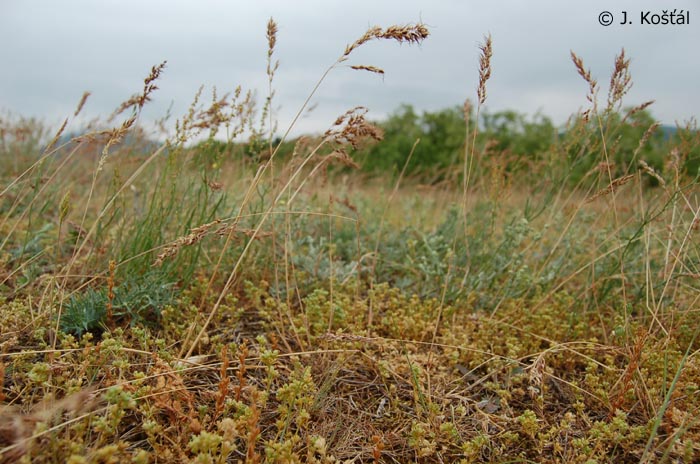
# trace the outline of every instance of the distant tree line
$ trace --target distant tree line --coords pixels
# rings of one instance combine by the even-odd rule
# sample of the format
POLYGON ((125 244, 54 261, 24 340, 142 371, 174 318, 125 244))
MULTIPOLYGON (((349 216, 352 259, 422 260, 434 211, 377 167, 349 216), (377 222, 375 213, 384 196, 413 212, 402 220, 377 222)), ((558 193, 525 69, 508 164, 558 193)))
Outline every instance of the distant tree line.
MULTIPOLYGON (((403 105, 384 120, 376 123, 383 131, 384 136, 381 142, 369 141, 351 153, 365 175, 380 177, 395 176, 405 168, 406 175, 428 184, 451 180, 458 181, 463 172, 465 157, 469 160, 475 177, 496 166, 507 176, 527 182, 529 176, 547 177, 573 184, 595 180, 595 173, 605 171, 606 176, 618 177, 636 171, 642 161, 661 175, 675 169, 685 176, 696 177, 700 173, 700 133, 695 122, 684 127, 664 126, 656 123, 648 109, 627 109, 621 112, 604 112, 596 116, 575 115, 563 126, 556 126, 550 118, 539 113, 531 116, 511 110, 495 112, 481 111, 477 120, 473 111, 466 119, 462 108, 456 107, 418 113, 411 105, 403 105)), ((197 154, 214 160, 234 156, 258 162, 268 159, 270 154, 270 141, 261 135, 253 138, 247 143, 228 144, 212 139, 199 144, 197 154)), ((292 155, 299 140, 282 140, 275 138, 271 145, 277 151, 276 159, 283 161, 292 155)), ((650 175, 649 184, 657 183, 650 175)), ((307 139, 305 145, 315 145, 307 139)))
POLYGON ((614 177, 631 172, 641 159, 660 173, 667 171, 675 156, 682 171, 691 176, 697 176, 700 165, 700 138, 696 126, 680 128, 657 125, 647 109, 605 114, 595 118, 572 117, 564 127, 556 127, 551 119, 539 113, 531 116, 513 111, 481 112, 478 121, 474 121, 475 115, 470 113, 468 126, 462 108, 456 107, 418 114, 411 105, 404 105, 378 125, 384 130, 384 140, 362 148, 354 155, 366 173, 381 174, 401 171, 405 164, 407 173, 427 181, 436 181, 459 174, 466 153, 484 164, 488 158, 498 157, 505 162, 507 173, 527 176, 529 170, 541 174, 542 165, 565 174, 569 182, 579 182, 601 163, 608 165, 614 177), (412 148, 417 139, 421 140, 408 159, 412 148), (475 122, 478 126, 474 138, 475 122))

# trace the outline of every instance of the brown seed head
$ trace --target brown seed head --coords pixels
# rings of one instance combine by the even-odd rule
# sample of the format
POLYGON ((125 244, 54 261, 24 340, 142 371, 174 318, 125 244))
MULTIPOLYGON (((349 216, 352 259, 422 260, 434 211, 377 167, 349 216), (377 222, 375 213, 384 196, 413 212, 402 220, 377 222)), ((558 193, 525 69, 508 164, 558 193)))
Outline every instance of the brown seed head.
POLYGON ((335 161, 345 166, 350 167, 354 169, 359 169, 360 167, 350 156, 343 148, 335 150, 325 157, 325 162, 335 161))
POLYGON ((625 57, 625 52, 623 47, 620 54, 615 59, 615 65, 613 73, 611 77, 608 98, 608 103, 610 107, 621 101, 622 97, 629 91, 632 85, 629 69, 630 60, 625 57))
POLYGON ((372 66, 364 65, 354 65, 349 67, 351 67, 351 69, 358 70, 362 70, 367 71, 378 74, 383 75, 386 73, 383 69, 372 66))
POLYGON ((353 43, 347 46, 342 58, 346 58, 355 49, 367 42, 374 39, 384 39, 395 40, 401 43, 406 42, 410 44, 414 43, 418 44, 429 36, 429 31, 425 25, 419 23, 414 25, 391 26, 385 30, 378 26, 371 27, 357 40, 353 43))
POLYGON ((666 186, 666 182, 656 170, 643 160, 640 160, 639 163, 641 169, 649 175, 653 177, 658 181, 661 186, 666 186))
POLYGON ((180 248, 193 245, 200 242, 203 238, 209 234, 210 230, 222 222, 220 219, 216 219, 216 220, 191 229, 189 234, 179 238, 173 242, 163 247, 163 251, 159 254, 153 264, 154 268, 161 266, 164 260, 173 256, 178 252, 180 248))
POLYGON ((275 47, 276 43, 276 37, 278 30, 276 22, 271 18, 270 18, 267 25, 267 30, 266 34, 268 42, 268 56, 271 56, 275 47))
POLYGON ((633 154, 633 158, 636 158, 638 154, 649 139, 652 135, 658 128, 662 124, 655 122, 646 130, 633 154))
POLYGON ((74 116, 77 116, 79 114, 91 93, 86 91, 83 94, 74 113, 74 116))
POLYGON ((604 189, 598 191, 590 197, 586 199, 585 203, 589 203, 598 198, 602 196, 605 196, 618 190, 618 188, 627 183, 634 178, 637 174, 630 174, 615 179, 604 189))
POLYGON ((463 108, 463 113, 465 117, 465 120, 468 120, 471 114, 472 105, 471 100, 467 99, 464 101, 463 108))
POLYGON ((365 116, 368 110, 363 107, 355 107, 337 118, 333 128, 329 129, 324 135, 327 141, 343 144, 348 142, 354 149, 358 148, 360 140, 367 137, 377 140, 381 140, 383 136, 382 130, 365 120, 365 116))
POLYGON ((635 114, 644 110, 656 102, 654 100, 650 100, 643 103, 629 110, 625 118, 627 119, 635 114))
POLYGON ((579 75, 589 84, 589 94, 586 98, 592 103, 596 92, 597 86, 597 81, 592 78, 590 71, 585 69, 582 59, 576 55, 573 51, 570 51, 571 57, 579 75))
POLYGON ((429 36, 429 30, 422 24, 413 25, 397 26, 395 25, 388 28, 381 34, 381 38, 386 39, 392 39, 398 41, 399 43, 408 42, 409 44, 413 43, 417 44, 429 36))
POLYGON ((117 116, 133 106, 135 108, 140 111, 146 103, 151 100, 150 94, 159 88, 154 83, 161 75, 168 61, 164 61, 159 65, 153 66, 149 75, 144 80, 144 86, 142 94, 136 94, 121 104, 108 120, 111 121, 117 116))
POLYGON ((481 53, 479 62, 480 66, 479 73, 479 84, 477 92, 478 100, 479 104, 483 104, 486 99, 486 83, 491 75, 491 63, 490 63, 492 55, 492 40, 490 34, 484 37, 484 43, 479 46, 481 53))

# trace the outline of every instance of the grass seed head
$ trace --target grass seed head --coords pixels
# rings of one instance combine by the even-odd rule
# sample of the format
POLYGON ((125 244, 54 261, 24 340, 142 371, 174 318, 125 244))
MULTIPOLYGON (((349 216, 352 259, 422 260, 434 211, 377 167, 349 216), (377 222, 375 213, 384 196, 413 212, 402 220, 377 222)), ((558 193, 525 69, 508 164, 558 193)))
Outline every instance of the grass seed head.
POLYGON ((368 137, 378 141, 383 139, 383 133, 380 128, 368 122, 365 117, 368 110, 363 107, 355 107, 337 118, 332 128, 327 131, 324 135, 327 141, 343 144, 348 143, 357 150, 361 139, 368 137))
POLYGON ((615 105, 621 103, 622 98, 630 89, 632 85, 631 76, 629 70, 630 59, 626 58, 624 49, 622 49, 620 54, 616 56, 614 70, 611 76, 608 98, 608 105, 610 109, 615 105))
POLYGON ((579 75, 589 84, 589 92, 587 98, 592 104, 594 101, 595 95, 597 91, 597 87, 598 83, 592 76, 590 70, 586 70, 583 63, 583 60, 572 51, 570 51, 571 57, 579 75))
POLYGON ((141 94, 137 94, 124 101, 110 117, 107 121, 111 121, 117 116, 130 108, 133 108, 140 111, 147 102, 151 101, 151 94, 159 89, 154 83, 161 75, 165 68, 167 61, 163 61, 161 64, 153 66, 149 75, 144 80, 144 87, 141 94))
POLYGON ((268 56, 272 56, 276 43, 277 38, 278 27, 276 23, 273 18, 270 18, 268 22, 267 27, 266 35, 268 42, 268 56))
POLYGON ((362 70, 382 75, 386 74, 384 73, 386 72, 382 69, 377 67, 365 65, 354 65, 349 67, 351 67, 351 69, 358 70, 362 70))
POLYGON ((91 94, 91 93, 86 91, 83 94, 74 113, 74 116, 77 116, 81 111, 88 98, 91 94))
POLYGON ((378 39, 394 40, 400 43, 419 44, 430 35, 429 30, 423 23, 413 24, 400 26, 396 25, 383 29, 378 26, 371 27, 361 37, 351 44, 346 47, 343 58, 349 56, 355 49, 371 40, 378 39))
POLYGON ((636 176, 636 174, 630 174, 614 179, 606 188, 598 191, 587 199, 586 198, 586 203, 589 203, 598 198, 602 196, 605 196, 618 190, 621 186, 626 184, 636 176))
POLYGON ((483 104, 486 99, 486 83, 491 75, 492 40, 490 35, 486 35, 484 41, 480 46, 481 53, 479 63, 479 84, 477 92, 479 104, 483 104))

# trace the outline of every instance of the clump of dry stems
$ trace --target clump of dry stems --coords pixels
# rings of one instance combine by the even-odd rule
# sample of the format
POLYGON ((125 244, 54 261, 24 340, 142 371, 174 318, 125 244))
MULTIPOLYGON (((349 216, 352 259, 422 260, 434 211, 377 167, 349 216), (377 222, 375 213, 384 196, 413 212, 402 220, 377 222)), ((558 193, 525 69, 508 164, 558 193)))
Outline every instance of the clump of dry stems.
MULTIPOLYGON (((315 157, 319 150, 329 142, 348 143, 355 148, 360 138, 369 136, 376 139, 381 137, 381 133, 364 119, 365 110, 352 109, 337 119, 334 126, 344 126, 327 132, 320 144, 302 161, 288 177, 287 181, 260 219, 240 257, 230 272, 225 284, 202 327, 190 346, 186 356, 190 356, 207 330, 210 323, 239 271, 240 266, 252 242, 257 236, 286 191, 291 191, 291 186, 300 176, 307 164, 315 157)), ((271 169, 278 149, 285 140, 323 81, 332 69, 346 60, 355 49, 372 40, 393 40, 400 43, 419 44, 430 35, 427 27, 421 23, 413 25, 391 26, 385 29, 374 27, 369 29, 358 39, 347 47, 339 59, 325 71, 290 124, 277 147, 271 153, 267 161, 257 172, 247 191, 239 211, 242 212, 267 172, 271 169)), ((318 164, 287 199, 287 208, 307 180, 323 165, 331 159, 337 159, 348 164, 353 164, 345 151, 336 149, 331 157, 318 164)), ((272 20, 268 22, 268 68, 276 40, 276 26, 272 20)), ((272 77, 272 72, 268 72, 270 82, 272 77)))

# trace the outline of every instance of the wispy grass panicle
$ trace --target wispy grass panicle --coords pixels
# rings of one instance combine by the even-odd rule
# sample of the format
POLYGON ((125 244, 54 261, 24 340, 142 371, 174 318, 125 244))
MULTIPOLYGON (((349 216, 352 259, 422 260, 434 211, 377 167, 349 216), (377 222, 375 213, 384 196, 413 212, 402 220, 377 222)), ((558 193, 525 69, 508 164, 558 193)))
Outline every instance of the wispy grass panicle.
MULTIPOLYGON (((616 192, 622 185, 624 185, 637 176, 635 174, 629 174, 612 180, 607 187, 598 191, 591 196, 586 199, 586 203, 589 203, 600 197, 616 192)), ((603 168, 608 170, 610 168, 603 168)))
POLYGON ((108 137, 108 140, 103 149, 99 165, 97 171, 101 170, 108 155, 111 147, 119 143, 132 128, 136 122, 137 118, 137 114, 134 114, 126 119, 119 127, 105 131, 99 132, 98 135, 104 135, 108 137))
POLYGON ((169 244, 165 246, 154 262, 152 266, 157 267, 162 265, 164 260, 176 254, 179 249, 185 246, 189 246, 198 243, 209 233, 210 229, 217 226, 222 222, 219 218, 214 221, 192 228, 189 234, 181 237, 169 244))
POLYGON ((160 77, 166 66, 167 61, 163 61, 161 64, 153 66, 149 75, 144 80, 144 84, 143 91, 139 94, 134 95, 122 103, 107 121, 111 121, 129 108, 134 108, 137 112, 140 111, 147 102, 151 101, 151 94, 159 88, 155 85, 155 81, 160 77))
MULTIPOLYGON (((66 118, 53 137, 44 150, 45 153, 48 153, 52 151, 57 143, 64 132, 68 124, 68 118, 66 118)), ((77 115, 77 110, 76 113, 77 115)))
POLYGON ((270 18, 267 25, 266 35, 268 42, 268 57, 271 57, 273 55, 275 46, 276 46, 278 27, 276 23, 273 18, 270 18))
POLYGON ((261 120, 261 127, 260 132, 264 129, 266 122, 268 127, 268 148, 270 155, 273 150, 273 135, 277 130, 275 117, 273 113, 272 103, 275 93, 273 86, 274 75, 279 67, 279 60, 273 60, 274 51, 277 40, 277 36, 278 28, 276 22, 270 17, 267 26, 267 30, 266 34, 268 42, 267 61, 266 73, 268 78, 268 93, 265 104, 262 111, 261 120))
POLYGON ((390 39, 398 41, 400 43, 405 42, 414 44, 418 44, 420 43, 429 36, 429 32, 426 26, 420 23, 420 24, 400 26, 397 25, 391 26, 384 31, 380 38, 385 39, 390 39))
POLYGON ((74 117, 78 115, 82 110, 87 100, 91 94, 91 93, 87 91, 85 92, 84 92, 78 104, 74 113, 74 117))
POLYGON ((484 103, 487 97, 486 84, 491 75, 492 67, 491 69, 492 47, 492 39, 490 35, 484 37, 484 43, 479 46, 481 53, 479 61, 479 83, 477 91, 478 101, 480 105, 484 103))
POLYGON ((383 69, 374 66, 368 65, 353 65, 349 67, 354 70, 361 70, 370 72, 384 76, 385 72, 383 69))
POLYGON ((353 148, 357 149, 362 139, 368 137, 378 141, 382 140, 383 134, 380 128, 370 123, 366 120, 365 116, 368 111, 365 107, 356 107, 348 111, 336 119, 333 127, 327 131, 324 135, 327 141, 344 144, 349 143, 353 148))
POLYGON ((651 137, 662 124, 658 122, 653 122, 648 128, 640 140, 638 145, 633 154, 633 160, 635 159, 641 150, 651 137))
POLYGON ((610 81, 610 85, 608 95, 608 110, 614 109, 620 106, 623 98, 629 91, 632 85, 631 75, 629 71, 630 59, 626 58, 624 47, 617 57, 616 55, 614 69, 610 81))
POLYGON ((486 84, 491 75, 492 70, 491 61, 493 55, 492 36, 489 34, 484 37, 484 42, 479 45, 480 54, 479 61, 479 82, 477 88, 477 97, 473 128, 470 135, 469 121, 471 117, 472 103, 467 99, 464 103, 462 109, 464 113, 465 125, 465 135, 464 154, 462 176, 462 203, 461 207, 466 221, 467 201, 467 192, 470 185, 475 161, 477 136, 479 131, 479 125, 478 123, 481 109, 487 98, 487 91, 486 84))
POLYGON ((422 23, 413 24, 400 26, 396 25, 383 29, 379 26, 375 26, 368 29, 361 37, 351 44, 347 46, 343 54, 343 58, 347 57, 356 49, 362 45, 372 40, 377 39, 395 40, 400 43, 419 44, 429 36, 429 29, 422 23))
POLYGON ((595 97, 597 92, 598 86, 597 80, 593 78, 591 74, 590 69, 587 70, 584 65, 583 60, 572 51, 571 50, 570 55, 579 75, 588 83, 589 87, 589 91, 586 98, 590 103, 595 103, 595 97))
POLYGON ((203 86, 198 89, 191 103, 187 113, 175 122, 175 134, 174 141, 181 145, 197 137, 205 131, 209 131, 208 136, 211 140, 221 131, 225 129, 226 139, 229 143, 243 134, 251 126, 256 107, 253 91, 244 92, 240 86, 236 87, 233 92, 219 97, 215 86, 212 90, 211 102, 208 107, 204 107, 200 102, 203 90, 203 86))
POLYGON ((652 177, 656 179, 659 184, 663 187, 667 186, 666 185, 665 179, 652 167, 644 160, 640 160, 639 163, 640 169, 642 170, 652 177))
POLYGON ((655 100, 650 100, 642 103, 632 108, 627 111, 623 120, 623 122, 627 121, 629 119, 636 114, 637 114, 645 110, 655 103, 655 100))

